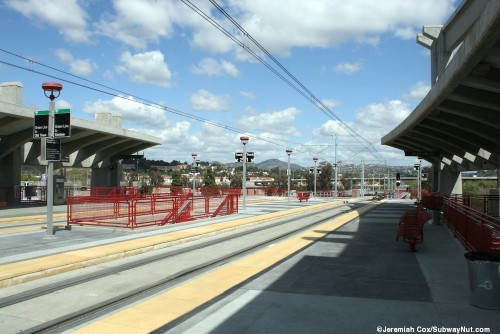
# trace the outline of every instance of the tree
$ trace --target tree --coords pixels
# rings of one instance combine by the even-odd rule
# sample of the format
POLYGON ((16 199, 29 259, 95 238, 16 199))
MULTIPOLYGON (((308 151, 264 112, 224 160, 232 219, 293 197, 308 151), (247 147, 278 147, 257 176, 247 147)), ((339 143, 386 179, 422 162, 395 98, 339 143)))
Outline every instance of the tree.
POLYGON ((204 185, 207 187, 215 187, 216 185, 215 177, 212 170, 209 167, 205 172, 203 176, 204 181, 204 185))
POLYGON ((182 193, 182 175, 180 171, 174 171, 172 174, 172 183, 171 192, 174 194, 182 193))
POLYGON ((318 175, 318 179, 317 181, 318 183, 317 188, 323 190, 331 190, 332 188, 332 181, 331 183, 332 177, 332 171, 333 169, 331 164, 327 163, 321 165, 321 174, 318 175))
POLYGON ((161 173, 157 168, 154 168, 150 170, 149 174, 150 184, 153 186, 159 186, 163 185, 164 181, 163 177, 161 173))
POLYGON ((218 195, 219 191, 216 184, 215 177, 211 168, 208 168, 205 172, 203 176, 204 180, 204 187, 201 188, 201 191, 204 196, 209 196, 218 195))

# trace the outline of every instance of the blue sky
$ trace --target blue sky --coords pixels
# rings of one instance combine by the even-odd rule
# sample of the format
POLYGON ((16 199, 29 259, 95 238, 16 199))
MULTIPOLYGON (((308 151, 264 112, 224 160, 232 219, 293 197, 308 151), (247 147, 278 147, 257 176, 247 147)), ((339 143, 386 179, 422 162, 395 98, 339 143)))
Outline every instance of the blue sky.
POLYGON ((47 110, 48 102, 41 89, 41 82, 58 80, 64 87, 56 103, 56 108, 71 107, 72 117, 93 120, 96 112, 104 111, 122 114, 122 127, 160 137, 163 145, 143 151, 148 159, 191 161, 191 153, 196 153, 201 161, 234 162, 234 153, 243 150, 238 137, 245 135, 251 137, 246 149, 255 153, 255 163, 273 158, 287 161, 285 149, 293 149, 291 161, 304 166, 313 166, 313 155, 329 162, 334 162, 334 133, 337 141, 337 161, 348 163, 383 163, 394 165, 413 165, 415 158, 405 157, 403 152, 380 144, 380 139, 408 116, 430 89, 430 52, 416 43, 416 34, 420 33, 424 24, 445 24, 460 2, 452 0, 421 0, 417 1, 329 0, 233 0, 216 2, 252 37, 245 36, 209 1, 153 0, 5 0, 0 5, 0 25, 1 30, 0 73, 1 81, 20 81, 24 87, 24 105, 47 110), (194 6, 217 23, 294 85, 294 89, 187 5, 194 6), (294 81, 265 54, 252 43, 253 38, 301 83, 294 81), (301 84, 328 108, 331 113, 320 111, 305 95, 301 84))

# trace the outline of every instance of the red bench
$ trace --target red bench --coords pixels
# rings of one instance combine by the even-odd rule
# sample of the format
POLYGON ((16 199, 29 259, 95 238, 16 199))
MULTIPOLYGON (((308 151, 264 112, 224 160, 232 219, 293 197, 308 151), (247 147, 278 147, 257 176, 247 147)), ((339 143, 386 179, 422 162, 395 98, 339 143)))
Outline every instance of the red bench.
POLYGON ((410 243, 410 252, 416 252, 416 244, 423 242, 424 237, 423 228, 424 225, 431 217, 427 212, 422 205, 419 204, 416 210, 407 212, 403 215, 400 218, 396 239, 399 240, 399 237, 402 237, 404 241, 410 243))
POLYGON ((302 202, 302 200, 308 201, 309 197, 310 197, 310 193, 308 192, 298 192, 297 195, 300 202, 302 202))
POLYGON ((440 193, 434 192, 423 196, 421 203, 424 207, 430 210, 441 210, 443 207, 443 195, 440 193))
POLYGON ((0 202, 0 206, 6 206, 7 204, 7 202, 1 201, 0 202))

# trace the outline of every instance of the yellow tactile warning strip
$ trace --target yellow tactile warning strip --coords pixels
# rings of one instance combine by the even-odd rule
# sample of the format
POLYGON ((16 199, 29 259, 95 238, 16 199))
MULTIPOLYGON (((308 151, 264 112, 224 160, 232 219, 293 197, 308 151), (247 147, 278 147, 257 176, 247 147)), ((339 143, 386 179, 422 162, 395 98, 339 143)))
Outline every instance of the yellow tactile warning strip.
POLYGON ((49 276, 64 272, 147 252, 153 250, 202 238, 208 236, 233 230, 255 224, 259 224, 298 213, 311 211, 341 204, 339 201, 323 203, 260 215, 183 230, 169 233, 135 239, 89 248, 66 252, 4 265, 0 265, 0 288, 49 276))
MULTIPOLYGON (((28 215, 24 216, 8 217, 4 217, 0 218, 0 223, 8 223, 13 221, 17 221, 36 220, 47 219, 47 215, 45 214, 41 214, 37 215, 28 215)), ((62 218, 66 218, 67 214, 65 213, 57 213, 52 215, 54 216, 52 217, 61 219, 62 218)))
POLYGON ((109 334, 116 333, 145 333, 150 332, 175 320, 194 310, 200 306, 216 298, 289 256, 316 241, 374 207, 376 205, 369 205, 357 211, 350 212, 284 241, 224 266, 171 289, 166 292, 99 320, 73 332, 78 334, 97 333, 105 333, 109 334))
MULTIPOLYGON (((33 215, 10 217, 4 217, 0 218, 0 227, 3 227, 0 231, 0 235, 14 234, 26 232, 38 231, 46 227, 46 225, 40 224, 29 226, 17 227, 16 225, 24 224, 28 221, 32 222, 43 221, 47 221, 47 215, 33 215)), ((66 220, 67 213, 59 213, 53 215, 53 218, 58 220, 62 219, 66 220)), ((53 227, 57 227, 61 228, 65 226, 65 224, 54 224, 53 227)))

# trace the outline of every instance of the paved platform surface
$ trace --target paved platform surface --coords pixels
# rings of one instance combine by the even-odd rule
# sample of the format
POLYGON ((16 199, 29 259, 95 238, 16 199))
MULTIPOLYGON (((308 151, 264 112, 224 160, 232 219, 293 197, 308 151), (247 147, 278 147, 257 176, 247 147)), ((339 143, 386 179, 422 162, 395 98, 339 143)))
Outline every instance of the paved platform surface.
POLYGON ((399 216, 413 206, 409 200, 391 200, 386 202, 359 218, 329 234, 321 240, 238 289, 229 296, 209 307, 198 315, 174 328, 165 327, 163 332, 176 333, 367 333, 394 332, 483 332, 500 333, 500 310, 488 310, 472 306, 469 302, 470 293, 469 289, 467 263, 464 257, 464 248, 452 235, 445 225, 425 225, 425 241, 417 246, 418 253, 409 253, 409 244, 395 241, 396 228, 399 216))
MULTIPOLYGON (((257 275, 236 288, 228 295, 204 305, 203 310, 190 318, 186 317, 168 324, 155 332, 160 333, 368 333, 391 332, 483 332, 500 333, 500 311, 481 309, 470 304, 467 266, 462 245, 452 235, 445 225, 425 225, 425 242, 417 245, 418 253, 410 253, 408 244, 395 240, 398 217, 405 211, 413 208, 413 202, 408 200, 390 200, 384 202, 371 211, 334 231, 327 231, 326 236, 300 252, 290 253, 286 260, 270 267, 262 274, 257 275)), ((75 239, 86 246, 136 238, 145 233, 154 234, 159 232, 153 230, 137 234, 123 231, 90 229, 84 228, 71 231, 56 231, 56 241, 44 239, 43 232, 30 233, 14 236, 0 236, 0 263, 10 263, 14 261, 54 253, 75 247, 75 239), (19 247, 20 242, 28 247, 19 247)), ((299 206, 299 204, 283 202, 253 207, 247 204, 247 210, 239 214, 241 218, 299 206)), ((11 210, 0 210, 0 218, 4 212, 11 210)))

